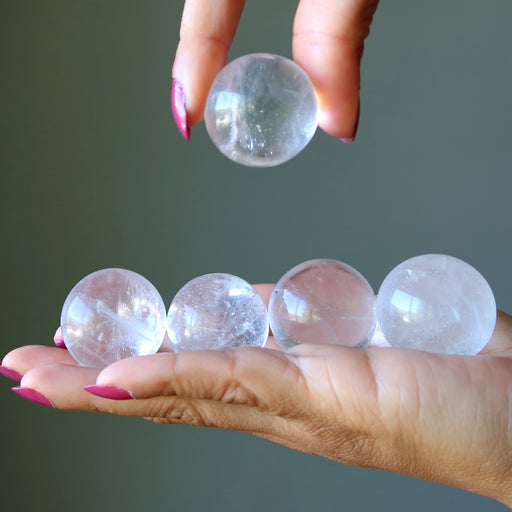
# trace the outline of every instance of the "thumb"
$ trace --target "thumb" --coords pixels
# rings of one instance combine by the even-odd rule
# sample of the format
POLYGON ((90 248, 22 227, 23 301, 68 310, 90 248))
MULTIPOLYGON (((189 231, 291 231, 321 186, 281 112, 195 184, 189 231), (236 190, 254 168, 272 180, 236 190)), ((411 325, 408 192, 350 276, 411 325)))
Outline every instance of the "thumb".
POLYGON ((330 135, 340 138, 345 142, 352 142, 356 135, 359 113, 360 63, 363 52, 364 45, 378 0, 332 0, 328 2, 320 0, 301 0, 294 21, 293 53, 295 61, 308 73, 313 82, 319 98, 320 106, 319 126, 330 135))

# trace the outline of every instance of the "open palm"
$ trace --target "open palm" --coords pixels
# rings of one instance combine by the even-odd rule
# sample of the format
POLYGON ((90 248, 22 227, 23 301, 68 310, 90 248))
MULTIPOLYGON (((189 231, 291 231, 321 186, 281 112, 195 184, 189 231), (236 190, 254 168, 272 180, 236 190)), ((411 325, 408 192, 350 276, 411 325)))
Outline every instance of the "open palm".
MULTIPOLYGON (((24 375, 21 386, 39 391, 57 408, 90 410, 142 417, 163 423, 178 423, 241 430, 299 450, 323 456, 344 463, 393 471, 470 490, 499 500, 510 505, 512 500, 512 317, 500 311, 493 338, 479 356, 449 356, 402 349, 375 347, 360 349, 323 345, 300 345, 285 353, 277 349, 242 348, 216 352, 167 352, 119 361, 102 370, 79 367, 65 349, 43 346, 26 346, 12 351, 2 361, 3 366, 24 375), (91 391, 108 396, 112 390, 127 401, 102 398, 82 389, 92 384, 98 385, 91 391)), ((272 285, 259 285, 258 290, 267 301, 272 285)))

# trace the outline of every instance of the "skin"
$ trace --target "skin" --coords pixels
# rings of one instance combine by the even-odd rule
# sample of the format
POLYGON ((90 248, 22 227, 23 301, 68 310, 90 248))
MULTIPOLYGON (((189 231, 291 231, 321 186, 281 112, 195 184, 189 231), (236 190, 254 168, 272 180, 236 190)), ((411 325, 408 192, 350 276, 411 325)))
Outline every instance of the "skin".
MULTIPOLYGON (((162 352, 156 355, 122 360, 102 370, 79 367, 65 349, 45 346, 25 346, 8 353, 1 364, 23 375, 21 386, 34 389, 46 396, 57 409, 106 412, 143 418, 160 423, 178 423, 243 431, 307 453, 316 454, 346 464, 377 468, 462 488, 512 505, 512 317, 499 311, 496 329, 490 342, 478 356, 444 356, 417 351, 372 346, 365 350, 338 346, 302 345, 284 353, 271 337, 265 349, 247 348, 213 352, 162 352), (82 389, 92 384, 128 390, 135 399, 111 400, 95 396, 82 389)), ((321 107, 320 127, 331 135, 350 141, 355 136, 359 107, 359 72, 363 46, 378 1, 372 0, 300 0, 294 24, 293 58, 310 74, 318 93, 321 107)), ((201 121, 208 90, 216 74, 223 66, 245 2, 239 0, 190 0, 186 1, 173 74, 185 91, 188 124, 193 125, 201 121)), ((258 285, 259 294, 268 302, 273 285, 258 285)))
MULTIPOLYGON (((512 317, 500 311, 495 331, 490 342, 478 356, 445 356, 418 351, 374 346, 364 349, 322 345, 301 345, 287 352, 280 351, 271 337, 267 348, 242 348, 223 351, 182 352, 178 354, 167 352, 119 361, 102 370, 78 366, 65 349, 42 346, 23 346, 6 355, 1 364, 24 375, 21 385, 42 392, 58 409, 94 411, 141 417, 160 423, 177 423, 243 431, 304 452, 320 455, 345 464, 376 468, 467 489, 512 506, 512 317), (121 401, 97 397, 83 390, 84 385, 96 384, 128 390, 135 398, 121 401)), ((257 285, 258 292, 268 302, 273 285, 257 285)))
MULTIPOLYGON (((318 95, 320 107, 319 125, 326 133, 350 143, 355 136, 359 114, 360 64, 366 37, 369 33, 371 20, 378 4, 378 0, 300 0, 293 24, 293 58, 308 74, 312 80, 318 95)), ((187 121, 191 127, 201 121, 208 93, 215 76, 225 65, 229 48, 232 42, 244 5, 243 0, 186 0, 183 13, 180 32, 180 39, 173 67, 173 76, 183 87, 186 99, 187 121)))

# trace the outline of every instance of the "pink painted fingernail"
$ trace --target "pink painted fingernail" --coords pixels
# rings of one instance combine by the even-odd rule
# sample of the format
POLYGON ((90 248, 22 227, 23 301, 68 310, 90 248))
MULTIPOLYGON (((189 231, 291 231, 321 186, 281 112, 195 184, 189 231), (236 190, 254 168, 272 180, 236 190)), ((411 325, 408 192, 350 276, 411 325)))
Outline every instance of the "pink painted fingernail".
POLYGON ((0 365, 0 373, 4 375, 6 377, 15 381, 20 382, 23 376, 17 372, 0 365))
POLYGON ((124 389, 113 386, 88 385, 83 388, 86 391, 94 395, 104 398, 116 400, 121 400, 134 399, 134 396, 128 391, 124 389))
POLYGON ((12 390, 13 391, 24 398, 30 401, 53 408, 54 406, 48 398, 39 392, 35 390, 30 388, 20 387, 13 387, 12 390))
POLYGON ((55 345, 59 348, 66 348, 66 346, 62 335, 62 331, 60 327, 59 327, 56 332, 54 336, 54 341, 55 345))
POLYGON ((356 123, 353 136, 348 138, 341 138, 340 140, 344 143, 353 143, 355 140, 357 134, 360 116, 360 104, 359 102, 357 114, 356 123))
POLYGON ((184 138, 188 141, 190 140, 190 128, 188 125, 187 120, 186 101, 184 91, 182 85, 178 81, 174 79, 172 84, 171 97, 172 112, 176 123, 180 132, 184 138))

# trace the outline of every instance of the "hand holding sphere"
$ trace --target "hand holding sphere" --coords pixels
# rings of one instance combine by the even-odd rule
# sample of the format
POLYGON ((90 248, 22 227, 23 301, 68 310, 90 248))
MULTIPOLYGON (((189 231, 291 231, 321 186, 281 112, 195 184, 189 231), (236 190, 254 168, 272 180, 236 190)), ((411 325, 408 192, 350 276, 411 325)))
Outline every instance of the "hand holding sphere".
MULTIPOLYGON (((293 59, 311 78, 320 101, 319 118, 319 127, 329 134, 346 142, 351 142, 355 139, 359 116, 360 65, 365 39, 369 33, 371 21, 378 4, 378 0, 358 0, 323 2, 321 8, 315 0, 301 0, 298 5, 293 24, 293 59)), ((181 25, 180 39, 172 71, 173 85, 171 101, 176 122, 181 133, 188 140, 190 136, 190 127, 200 122, 203 117, 207 97, 215 77, 226 64, 227 57, 244 5, 244 1, 222 0, 218 2, 204 2, 196 0, 186 0, 181 25)))
MULTIPOLYGON (((102 369, 78 367, 66 350, 47 347, 23 347, 8 354, 3 361, 6 367, 23 376, 23 389, 35 388, 45 395, 56 408, 97 410, 144 417, 159 422, 192 424, 242 430, 297 449, 343 462, 388 470, 465 488, 511 504, 509 426, 512 319, 500 312, 491 342, 475 357, 436 354, 418 350, 368 348, 363 350, 335 345, 299 344, 286 351, 245 347, 220 351, 165 353, 121 360, 102 369), (130 399, 123 402, 91 395, 81 389, 95 381, 106 397, 116 389, 128 389, 130 399)), ((315 3, 302 1, 296 18, 295 59, 312 79, 321 100, 320 126, 334 136, 353 141, 358 110, 359 64, 362 47, 376 2, 329 2, 328 15, 321 16, 310 7, 315 3), (324 35, 317 54, 307 40, 307 33, 324 35), (327 40, 355 43, 337 52, 328 49, 327 40), (359 38, 347 37, 346 26, 358 26, 359 38), (342 27, 340 20, 357 20, 342 27)), ((215 75, 222 68, 243 2, 198 2, 186 1, 185 24, 173 74, 175 97, 181 99, 178 120, 184 134, 202 117, 207 93, 215 75), (205 41, 215 42, 217 49, 205 48, 205 41)), ((272 287, 261 285, 258 289, 268 300, 272 287)))

